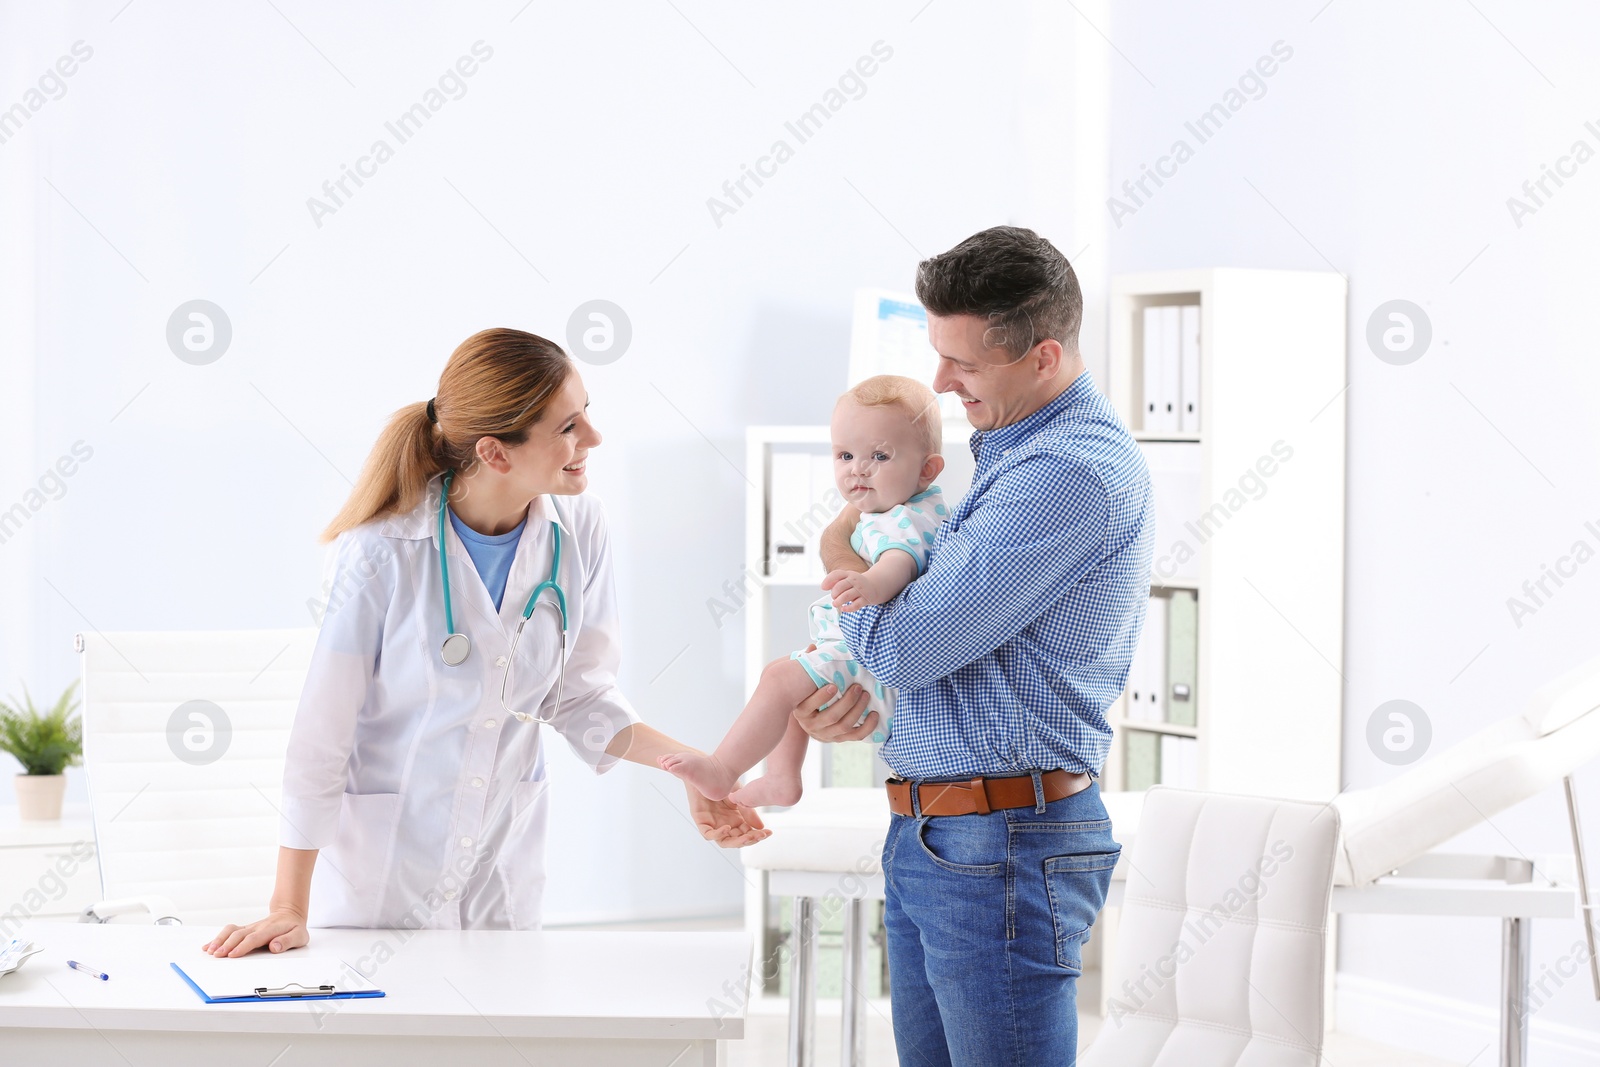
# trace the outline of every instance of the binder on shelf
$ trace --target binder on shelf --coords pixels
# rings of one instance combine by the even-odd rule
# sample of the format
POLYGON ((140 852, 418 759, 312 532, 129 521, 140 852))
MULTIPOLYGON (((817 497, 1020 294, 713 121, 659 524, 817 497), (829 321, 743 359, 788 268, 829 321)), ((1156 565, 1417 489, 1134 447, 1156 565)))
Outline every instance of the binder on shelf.
POLYGON ((822 532, 837 513, 837 508, 829 506, 837 487, 834 478, 834 462, 831 453, 811 454, 810 486, 811 492, 811 509, 806 527, 807 535, 805 546, 806 566, 805 575, 807 579, 820 583, 826 572, 820 556, 820 541, 822 532))
POLYGON ((1124 773, 1126 789, 1130 791, 1142 790, 1161 782, 1161 735, 1145 731, 1129 730, 1126 734, 1124 743, 1125 759, 1124 773))
POLYGON ((1159 735, 1160 745, 1159 760, 1160 784, 1190 789, 1199 788, 1198 739, 1174 735, 1159 735))
POLYGON ((1154 503, 1154 580, 1156 584, 1175 579, 1198 580, 1200 573, 1200 540, 1196 531, 1203 509, 1202 484, 1202 445, 1198 442, 1142 442, 1140 446, 1149 469, 1154 503))
POLYGON ((779 580, 802 580, 808 577, 806 530, 803 524, 811 501, 812 458, 809 453, 795 451, 774 451, 771 456, 767 525, 767 576, 779 580))
POLYGON ((1181 425, 1181 370, 1182 334, 1181 307, 1177 305, 1161 306, 1161 380, 1162 392, 1161 425, 1157 428, 1166 432, 1177 432, 1181 425))
POLYGON ((1168 599, 1167 614, 1167 649, 1166 672, 1166 721, 1176 725, 1193 726, 1197 725, 1198 606, 1195 592, 1191 590, 1174 590, 1168 599))
POLYGON ((1127 717, 1129 721, 1159 723, 1165 720, 1163 690, 1165 685, 1167 626, 1167 602, 1164 597, 1150 596, 1143 630, 1130 667, 1127 694, 1127 717))
POLYGON ((1181 314, 1180 339, 1180 392, 1181 406, 1178 430, 1198 433, 1201 429, 1200 388, 1200 315, 1201 309, 1199 305, 1185 305, 1180 308, 1181 314))
POLYGON ((1163 429, 1161 407, 1165 393, 1163 385, 1162 342, 1162 317, 1160 307, 1145 307, 1143 311, 1142 367, 1143 389, 1143 408, 1142 429, 1146 431, 1157 431, 1163 429))

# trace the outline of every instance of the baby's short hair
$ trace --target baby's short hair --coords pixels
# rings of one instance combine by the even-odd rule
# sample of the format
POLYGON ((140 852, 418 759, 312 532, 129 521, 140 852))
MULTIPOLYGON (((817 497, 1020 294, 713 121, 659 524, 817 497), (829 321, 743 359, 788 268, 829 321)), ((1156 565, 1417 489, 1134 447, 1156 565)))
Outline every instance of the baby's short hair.
POLYGON ((912 423, 929 455, 942 451, 942 420, 936 395, 929 387, 912 378, 896 375, 877 375, 865 379, 848 389, 841 399, 848 397, 862 405, 872 407, 885 406, 897 408, 912 423))

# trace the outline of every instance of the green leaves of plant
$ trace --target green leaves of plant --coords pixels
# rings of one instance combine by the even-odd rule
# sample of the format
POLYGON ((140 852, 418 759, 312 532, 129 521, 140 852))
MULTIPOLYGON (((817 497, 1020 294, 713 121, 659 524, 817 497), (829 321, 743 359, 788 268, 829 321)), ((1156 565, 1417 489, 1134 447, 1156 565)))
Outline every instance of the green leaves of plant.
POLYGON ((0 700, 0 750, 15 756, 29 775, 58 775, 65 767, 79 763, 82 752, 82 721, 72 715, 78 705, 73 695, 77 684, 74 680, 46 712, 36 708, 25 686, 22 710, 10 703, 0 700))

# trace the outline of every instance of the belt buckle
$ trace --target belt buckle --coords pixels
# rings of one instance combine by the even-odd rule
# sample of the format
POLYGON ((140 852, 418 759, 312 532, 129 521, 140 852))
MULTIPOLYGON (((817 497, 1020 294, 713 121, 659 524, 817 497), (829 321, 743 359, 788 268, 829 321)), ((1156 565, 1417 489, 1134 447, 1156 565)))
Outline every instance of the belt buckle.
POLYGON ((908 815, 915 813, 915 804, 913 799, 909 780, 894 776, 884 780, 886 792, 892 812, 895 804, 895 793, 896 787, 905 787, 904 801, 908 815))
POLYGON ((976 813, 986 815, 992 812, 986 788, 986 780, 980 776, 972 779, 969 785, 969 790, 976 813))

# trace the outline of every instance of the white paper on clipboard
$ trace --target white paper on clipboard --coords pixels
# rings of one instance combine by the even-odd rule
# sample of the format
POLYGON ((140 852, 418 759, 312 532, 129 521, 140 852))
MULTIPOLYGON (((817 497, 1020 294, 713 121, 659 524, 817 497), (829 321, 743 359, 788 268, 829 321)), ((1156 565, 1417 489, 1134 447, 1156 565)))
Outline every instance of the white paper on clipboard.
POLYGON ((255 953, 237 958, 219 958, 198 952, 177 962, 184 971, 207 995, 218 998, 251 996, 257 988, 279 989, 293 984, 305 987, 331 985, 340 993, 371 992, 378 988, 351 964, 335 955, 310 948, 299 948, 280 954, 255 953))

